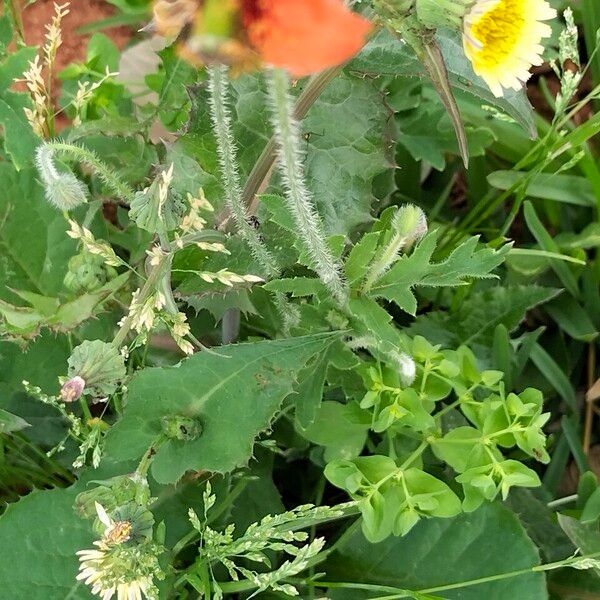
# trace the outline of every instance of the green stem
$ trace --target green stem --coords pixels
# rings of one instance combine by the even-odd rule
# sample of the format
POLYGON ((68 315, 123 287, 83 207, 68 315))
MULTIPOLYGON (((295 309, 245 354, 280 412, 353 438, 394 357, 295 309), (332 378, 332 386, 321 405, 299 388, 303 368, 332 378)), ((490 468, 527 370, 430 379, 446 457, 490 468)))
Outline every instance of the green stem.
POLYGON ((362 288, 363 293, 368 293, 371 289, 373 285, 388 269, 406 242, 406 238, 402 233, 397 231, 393 236, 381 255, 372 266, 362 288))

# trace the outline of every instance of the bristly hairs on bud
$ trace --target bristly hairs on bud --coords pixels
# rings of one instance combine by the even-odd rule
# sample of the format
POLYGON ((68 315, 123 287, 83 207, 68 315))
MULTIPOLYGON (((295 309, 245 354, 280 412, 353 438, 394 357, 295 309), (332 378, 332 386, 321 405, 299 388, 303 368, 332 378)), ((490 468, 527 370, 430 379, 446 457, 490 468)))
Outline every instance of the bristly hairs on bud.
POLYGON ((341 270, 327 245, 322 223, 305 182, 298 125, 293 113, 293 105, 289 90, 289 77, 285 71, 277 69, 270 72, 269 93, 272 112, 272 119, 278 150, 278 165, 281 173, 287 204, 295 222, 297 234, 302 241, 310 257, 313 268, 339 304, 344 305, 348 297, 347 287, 340 274, 341 270))
POLYGON ((363 286, 363 292, 368 292, 376 281, 394 264, 399 257, 400 252, 408 250, 411 246, 423 238, 428 229, 426 217, 421 208, 408 204, 400 207, 392 221, 392 237, 384 248, 379 256, 372 265, 368 276, 363 286))
MULTIPOLYGON (((41 171, 41 167, 47 167, 49 163, 56 173, 53 161, 56 154, 63 154, 69 158, 86 164, 97 174, 100 179, 115 195, 129 203, 134 198, 134 190, 119 177, 116 172, 99 158, 96 153, 80 145, 67 143, 58 141, 48 141, 43 143, 38 149, 36 162, 43 179, 45 174, 41 171), (40 167, 40 155, 44 161, 40 167)), ((46 170, 46 174, 50 173, 46 170)))
MULTIPOLYGON (((276 259, 266 247, 255 229, 250 222, 246 207, 242 200, 242 193, 239 180, 239 171, 236 158, 236 145, 232 130, 231 118, 228 95, 228 68, 224 65, 216 65, 208 69, 208 87, 210 94, 209 104, 213 129, 216 139, 219 162, 227 204, 240 234, 254 257, 264 270, 265 275, 269 278, 277 278, 281 272, 281 268, 276 259)), ((297 323, 299 316, 295 308, 290 305, 285 296, 280 291, 273 294, 276 307, 283 320, 284 330, 287 331, 297 323)))
POLYGON ((63 211, 68 211, 79 205, 86 203, 88 194, 86 186, 75 177, 72 173, 66 172, 59 172, 56 168, 53 162, 53 150, 46 144, 42 144, 37 148, 35 160, 45 191, 46 198, 50 204, 63 211))

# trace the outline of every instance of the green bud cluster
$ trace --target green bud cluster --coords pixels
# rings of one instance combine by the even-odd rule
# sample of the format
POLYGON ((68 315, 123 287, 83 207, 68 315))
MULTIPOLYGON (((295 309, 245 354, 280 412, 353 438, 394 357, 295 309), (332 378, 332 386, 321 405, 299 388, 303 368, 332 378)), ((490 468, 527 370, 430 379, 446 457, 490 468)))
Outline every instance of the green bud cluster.
POLYGON ((94 291, 101 287, 118 275, 116 271, 113 267, 106 265, 104 257, 83 251, 69 259, 68 270, 63 281, 66 288, 78 294, 81 293, 94 291))

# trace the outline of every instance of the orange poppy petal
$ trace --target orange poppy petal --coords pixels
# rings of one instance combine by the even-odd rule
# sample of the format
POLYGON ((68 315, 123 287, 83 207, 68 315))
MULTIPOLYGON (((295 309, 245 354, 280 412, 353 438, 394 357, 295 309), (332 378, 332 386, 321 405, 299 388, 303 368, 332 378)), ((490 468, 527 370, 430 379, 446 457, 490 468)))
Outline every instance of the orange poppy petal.
POLYGON ((265 62, 274 66, 287 69, 291 75, 297 78, 343 63, 357 53, 364 44, 371 27, 370 22, 349 10, 341 0, 244 0, 243 4, 245 24, 249 41, 260 54, 265 62))

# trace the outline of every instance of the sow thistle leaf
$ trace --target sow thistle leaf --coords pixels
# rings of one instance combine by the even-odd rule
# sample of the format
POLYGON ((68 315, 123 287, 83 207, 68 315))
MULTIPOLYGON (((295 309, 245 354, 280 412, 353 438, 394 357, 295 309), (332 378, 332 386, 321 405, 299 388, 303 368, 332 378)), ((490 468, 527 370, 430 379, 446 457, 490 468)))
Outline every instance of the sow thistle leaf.
POLYGON ((298 374, 313 356, 322 352, 339 337, 335 334, 323 334, 292 339, 241 344, 220 348, 224 356, 200 352, 174 367, 146 369, 134 375, 129 386, 125 416, 108 432, 106 440, 106 454, 116 461, 140 458, 161 432, 161 423, 165 416, 182 416, 197 420, 203 429, 196 439, 188 441, 170 441, 159 448, 153 462, 152 473, 157 482, 166 484, 176 482, 188 470, 205 470, 224 473, 246 463, 251 456, 255 437, 267 427, 284 399, 292 392, 298 374))
POLYGON ((502 263, 511 246, 508 244, 497 250, 480 245, 478 236, 470 238, 459 246, 443 261, 433 264, 431 260, 439 235, 439 230, 435 230, 424 237, 412 254, 401 257, 392 267, 371 289, 373 296, 393 301, 403 310, 412 315, 416 314, 417 302, 411 288, 418 286, 445 287, 463 285, 467 278, 489 278, 494 277, 490 272, 502 263))
MULTIPOLYGON (((300 124, 300 131, 305 138, 306 160, 305 165, 307 181, 328 234, 345 234, 356 226, 371 221, 370 209, 373 198, 373 179, 394 168, 389 155, 389 111, 377 86, 369 79, 342 74, 334 79, 326 88, 300 124)), ((269 121, 265 119, 266 87, 262 75, 244 75, 231 82, 231 109, 234 134, 238 148, 238 160, 242 176, 249 173, 272 133, 269 121)), ((210 199, 220 196, 214 177, 218 170, 216 161, 205 90, 195 88, 190 91, 193 107, 187 131, 178 142, 187 154, 195 158, 206 176, 205 192, 210 199)), ((300 92, 303 81, 295 88, 300 92)))
MULTIPOLYGON (((482 79, 475 74, 470 63, 464 53, 459 35, 448 31, 440 31, 436 36, 447 66, 451 86, 473 95, 486 103, 504 112, 520 124, 532 138, 536 138, 536 129, 533 117, 533 110, 523 90, 516 91, 507 90, 502 98, 496 98, 482 79)), ((362 51, 349 65, 349 70, 372 75, 390 75, 414 77, 425 77, 425 70, 408 44, 404 44, 386 30, 382 30, 372 38, 362 51)))

